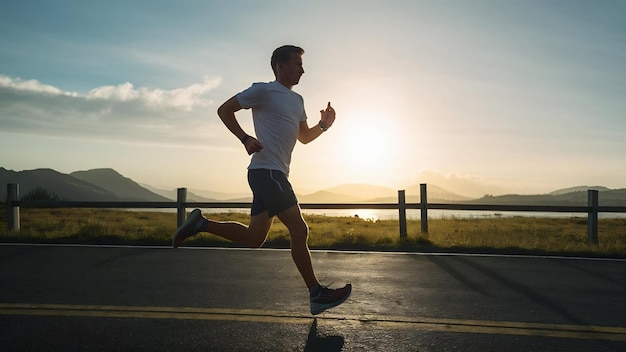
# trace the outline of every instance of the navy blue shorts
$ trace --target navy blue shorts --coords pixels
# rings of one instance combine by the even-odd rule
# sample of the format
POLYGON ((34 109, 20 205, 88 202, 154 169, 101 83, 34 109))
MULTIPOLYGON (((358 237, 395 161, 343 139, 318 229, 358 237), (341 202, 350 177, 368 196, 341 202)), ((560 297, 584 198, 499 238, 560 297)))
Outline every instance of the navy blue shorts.
POLYGON ((298 203, 297 199, 291 185, 288 180, 286 175, 281 171, 266 169, 248 169, 248 182, 253 194, 253 200, 251 210, 251 217, 267 211, 270 218, 290 208, 298 203))

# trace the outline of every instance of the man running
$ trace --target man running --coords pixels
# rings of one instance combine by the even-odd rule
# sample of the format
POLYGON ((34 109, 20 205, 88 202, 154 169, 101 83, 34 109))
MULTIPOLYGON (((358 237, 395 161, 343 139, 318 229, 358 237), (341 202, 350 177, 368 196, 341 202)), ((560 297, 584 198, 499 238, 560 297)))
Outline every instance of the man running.
POLYGON ((177 248, 184 240, 200 232, 208 232, 236 242, 256 248, 261 247, 266 240, 275 215, 279 218, 290 232, 292 258, 310 292, 310 303, 311 313, 315 315, 344 302, 351 294, 351 284, 347 284, 343 288, 333 289, 320 285, 313 269, 308 243, 308 226, 303 218, 294 192, 288 180, 291 157, 296 141, 306 144, 314 140, 331 127, 335 119, 335 112, 330 102, 325 109, 320 111, 321 115, 319 123, 312 127, 308 125, 302 96, 291 90, 299 81, 304 72, 302 61, 303 49, 297 46, 287 45, 275 49, 271 58, 271 66, 276 79, 268 83, 255 83, 250 87, 229 99, 218 108, 218 114, 224 124, 242 143, 251 159, 248 169, 248 182, 253 194, 250 223, 246 225, 236 222, 219 222, 205 218, 198 209, 193 210, 183 225, 176 230, 173 240, 173 247, 177 248), (253 123, 256 137, 249 135, 242 129, 235 116, 236 111, 252 108, 253 123))

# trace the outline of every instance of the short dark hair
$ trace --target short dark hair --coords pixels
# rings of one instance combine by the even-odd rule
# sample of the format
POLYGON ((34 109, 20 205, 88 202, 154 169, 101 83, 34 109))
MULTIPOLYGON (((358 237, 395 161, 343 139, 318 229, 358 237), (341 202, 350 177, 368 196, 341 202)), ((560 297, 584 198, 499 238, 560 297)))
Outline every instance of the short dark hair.
POLYGON ((292 45, 284 45, 274 50, 271 59, 271 67, 276 75, 276 66, 279 62, 284 63, 288 62, 290 58, 292 53, 296 53, 300 55, 304 54, 304 50, 300 47, 292 45))

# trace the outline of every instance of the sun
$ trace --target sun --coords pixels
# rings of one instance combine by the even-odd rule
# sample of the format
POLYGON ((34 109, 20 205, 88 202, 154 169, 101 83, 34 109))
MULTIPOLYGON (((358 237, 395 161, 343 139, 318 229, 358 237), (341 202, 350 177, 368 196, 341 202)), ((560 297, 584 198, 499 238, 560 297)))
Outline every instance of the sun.
POLYGON ((387 174, 392 167, 396 165, 401 155, 399 148, 400 142, 400 131, 396 131, 384 118, 381 114, 371 113, 357 113, 351 114, 350 118, 345 125, 345 129, 341 132, 342 137, 337 156, 341 161, 346 171, 351 174, 355 181, 370 181, 387 174))
POLYGON ((380 133, 374 124, 366 123, 353 126, 351 133, 353 140, 344 145, 343 155, 351 166, 365 169, 374 167, 382 161, 386 156, 388 144, 388 137, 380 133))

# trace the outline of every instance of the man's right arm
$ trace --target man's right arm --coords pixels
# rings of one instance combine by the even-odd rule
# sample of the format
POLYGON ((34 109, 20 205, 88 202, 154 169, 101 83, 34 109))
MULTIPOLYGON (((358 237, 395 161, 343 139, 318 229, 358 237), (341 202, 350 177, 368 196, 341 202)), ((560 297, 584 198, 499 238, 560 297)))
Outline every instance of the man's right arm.
POLYGON ((235 116, 235 112, 241 110, 242 108, 235 95, 220 106, 217 111, 218 115, 224 124, 244 145, 249 155, 250 155, 263 149, 262 144, 255 138, 250 136, 242 129, 235 116))

